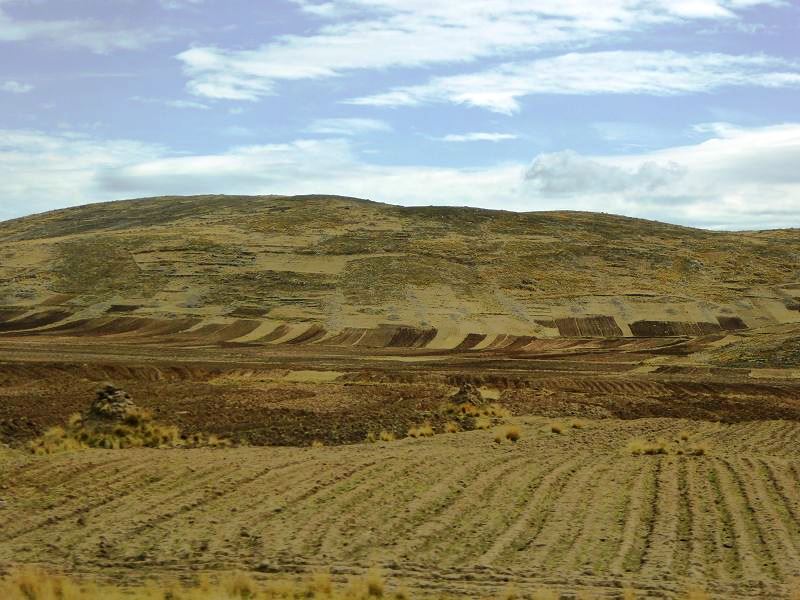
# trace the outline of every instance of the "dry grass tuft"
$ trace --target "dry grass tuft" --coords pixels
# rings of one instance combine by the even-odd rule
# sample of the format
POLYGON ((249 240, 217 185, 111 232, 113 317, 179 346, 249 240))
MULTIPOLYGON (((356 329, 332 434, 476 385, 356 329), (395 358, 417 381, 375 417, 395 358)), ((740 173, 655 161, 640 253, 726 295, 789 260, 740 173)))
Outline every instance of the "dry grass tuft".
POLYGON ((506 439, 514 443, 516 443, 520 439, 521 435, 521 431, 519 427, 515 426, 510 426, 505 429, 504 435, 506 439))
POLYGON ((394 433, 384 430, 382 430, 379 435, 379 437, 380 441, 385 442, 391 442, 396 440, 396 437, 394 433))
POLYGON ((139 409, 132 410, 120 421, 105 421, 85 418, 79 414, 72 415, 69 419, 66 427, 53 427, 29 444, 30 451, 38 455, 47 455, 90 448, 109 449, 118 449, 144 447, 153 448, 178 447, 220 447, 231 446, 230 442, 212 434, 208 436, 198 433, 183 437, 177 427, 161 424, 153 420, 149 412, 139 409))
POLYGON ((311 444, 311 447, 314 448, 321 448, 325 446, 325 445, 322 441, 318 440, 313 440, 311 444))
POLYGON ((550 432, 556 434, 562 434, 566 431, 567 427, 564 423, 560 422, 551 422, 548 427, 550 432))
MULTIPOLYGON (((346 585, 336 584, 328 573, 318 572, 301 581, 289 580, 276 580, 260 584, 247 573, 239 572, 224 574, 214 580, 202 575, 196 584, 189 586, 163 581, 125 588, 115 585, 106 585, 80 581, 53 574, 36 567, 22 567, 0 578, 0 599, 5 600, 166 600, 295 600, 311 599, 322 600, 372 600, 389 597, 394 600, 409 600, 416 596, 406 591, 389 592, 382 576, 378 571, 371 571, 364 576, 351 578, 346 585)), ((682 600, 710 600, 710 595, 699 588, 688 588, 682 600)), ((495 597, 499 600, 514 600, 524 597, 511 586, 495 597)), ((549 600, 559 598, 558 593, 550 590, 539 590, 531 596, 536 599, 549 600)), ((629 587, 623 590, 623 600, 636 600, 637 594, 629 587)), ((588 600, 593 596, 578 594, 577 599, 588 600)), ((416 598, 434 598, 423 594, 416 598)), ((791 600, 799 598, 795 593, 791 600)))
POLYGON ((570 421, 570 426, 574 429, 583 429, 588 426, 588 422, 582 419, 574 419, 570 421))
POLYGON ((425 437, 429 437, 435 434, 434 430, 429 423, 424 423, 420 425, 413 426, 408 430, 407 435, 412 438, 425 437))
POLYGON ((691 456, 698 457, 710 454, 710 445, 706 442, 688 443, 689 436, 681 434, 677 440, 671 444, 663 439, 659 439, 654 442, 641 439, 635 439, 630 441, 627 446, 627 450, 634 456, 651 455, 661 455, 672 454, 680 456, 691 456))
POLYGON ((447 421, 444 426, 444 432, 452 434, 453 433, 458 433, 461 429, 457 422, 451 421, 447 421))
POLYGON ((655 442, 639 439, 634 439, 629 442, 627 446, 628 451, 634 456, 647 455, 657 455, 668 454, 668 447, 665 441, 659 440, 655 442))

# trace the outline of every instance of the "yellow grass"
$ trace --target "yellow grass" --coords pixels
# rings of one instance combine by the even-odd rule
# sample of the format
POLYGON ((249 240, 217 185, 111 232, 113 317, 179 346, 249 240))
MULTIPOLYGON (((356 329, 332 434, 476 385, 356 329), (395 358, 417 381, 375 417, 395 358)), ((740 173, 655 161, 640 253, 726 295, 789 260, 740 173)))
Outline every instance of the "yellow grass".
MULTIPOLYGON (((301 581, 290 580, 259 582, 246 573, 238 572, 223 574, 214 579, 202 575, 194 585, 183 585, 164 581, 129 587, 74 580, 68 577, 53 574, 37 567, 21 567, 0 580, 0 599, 7 600, 297 600, 307 599, 328 600, 371 600, 379 598, 390 598, 397 600, 416 598, 430 599, 435 596, 390 590, 379 572, 371 571, 364 576, 350 578, 347 583, 337 583, 325 572, 314 573, 301 581)), ((685 600, 710 600, 710 595, 700 588, 690 587, 681 598, 685 600)), ((524 597, 511 586, 494 597, 498 600, 514 600, 524 597)), ((551 590, 542 589, 532 594, 536 600, 556 600, 560 594, 551 590)), ((629 587, 623 591, 623 600, 636 600, 637 594, 629 587)), ((578 599, 587 600, 595 597, 587 593, 580 593, 578 599)), ((799 597, 796 593, 789 598, 793 600, 799 597)))
POLYGON ((627 446, 627 451, 635 456, 650 455, 660 455, 673 454, 681 456, 704 456, 710 453, 710 446, 708 442, 699 442, 691 444, 687 443, 689 436, 684 437, 682 434, 676 443, 672 444, 663 439, 659 439, 654 442, 638 438, 630 441, 627 446))
POLYGON ((456 433, 460 431, 460 427, 459 427, 458 423, 457 423, 453 421, 448 421, 444 426, 444 432, 447 433, 456 433))
POLYGON ((412 426, 408 431, 407 435, 413 438, 424 437, 428 437, 433 436, 435 432, 432 427, 429 423, 422 423, 424 424, 412 426))
POLYGON ((387 442, 395 441, 396 437, 394 433, 384 430, 382 430, 379 435, 379 437, 380 441, 387 442))
POLYGON ((521 436, 521 432, 519 427, 515 426, 510 426, 505 428, 504 434, 505 438, 512 442, 517 442, 521 436))
POLYGON ((41 436, 30 442, 28 447, 32 453, 39 455, 47 455, 90 448, 117 449, 146 447, 150 448, 216 446, 229 446, 230 442, 215 435, 206 435, 195 433, 189 436, 182 436, 177 427, 155 422, 147 411, 137 410, 129 413, 123 420, 116 422, 84 419, 80 414, 75 414, 70 417, 66 427, 57 426, 49 429, 41 436))
POLYGON ((637 456, 642 455, 653 455, 668 454, 668 445, 662 440, 652 442, 640 439, 634 439, 629 442, 627 446, 628 451, 633 455, 637 456))

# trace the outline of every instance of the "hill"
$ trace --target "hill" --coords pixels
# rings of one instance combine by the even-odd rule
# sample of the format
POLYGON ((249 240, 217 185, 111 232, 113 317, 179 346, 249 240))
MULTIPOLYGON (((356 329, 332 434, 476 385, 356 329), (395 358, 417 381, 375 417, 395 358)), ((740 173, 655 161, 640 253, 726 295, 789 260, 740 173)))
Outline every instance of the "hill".
POLYGON ((604 214, 565 212, 518 213, 454 207, 401 207, 336 196, 202 196, 153 198, 87 205, 0 223, 0 332, 50 332, 62 335, 167 336, 190 343, 315 344, 362 348, 397 347, 442 349, 521 348, 532 339, 698 336, 800 322, 800 238, 795 231, 714 232, 604 214))

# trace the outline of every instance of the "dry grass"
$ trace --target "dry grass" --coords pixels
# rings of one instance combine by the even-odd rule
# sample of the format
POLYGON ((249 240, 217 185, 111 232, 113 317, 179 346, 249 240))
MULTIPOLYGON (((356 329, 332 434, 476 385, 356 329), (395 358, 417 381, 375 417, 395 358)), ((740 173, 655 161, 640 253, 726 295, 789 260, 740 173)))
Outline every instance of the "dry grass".
MULTIPOLYGON (((379 598, 406 600, 413 598, 434 598, 427 595, 413 595, 405 591, 390 591, 380 573, 374 570, 361 577, 353 577, 346 583, 336 583, 327 572, 314 573, 302 581, 282 580, 259 583, 246 573, 236 572, 222 575, 214 580, 202 575, 195 584, 189 586, 161 581, 127 588, 119 586, 77 581, 34 567, 23 567, 0 579, 0 599, 5 600, 299 600, 306 599, 329 600, 373 600, 379 598)), ((710 595, 700 588, 690 587, 682 600, 710 600, 710 595)), ((514 600, 525 597, 510 587, 495 597, 499 600, 514 600)), ((537 600, 558 599, 559 593, 549 590, 539 590, 532 595, 537 600)), ((636 600, 637 595, 630 587, 623 591, 624 600, 636 600)), ((581 592, 576 598, 587 600, 596 597, 581 592)), ((791 599, 798 598, 796 593, 791 599)))
POLYGON ((627 446, 627 450, 634 456, 651 455, 661 455, 672 454, 680 456, 704 456, 709 454, 711 450, 710 445, 706 442, 689 443, 689 436, 682 433, 676 442, 672 444, 663 439, 659 439, 654 442, 638 438, 630 441, 627 446))
POLYGON ((634 456, 647 455, 660 455, 669 453, 669 448, 667 444, 664 440, 658 440, 654 442, 640 439, 634 439, 629 442, 627 446, 628 451, 634 456))
POLYGON ((380 441, 385 442, 391 442, 396 440, 396 437, 394 433, 384 430, 382 430, 378 436, 380 441))
POLYGON ((458 433, 461 429, 457 422, 451 421, 447 421, 444 426, 444 432, 452 434, 453 433, 458 433))
POLYGON ((521 435, 521 431, 519 427, 515 426, 510 426, 505 428, 504 436, 508 440, 515 443, 520 439, 521 435))
POLYGON ((311 447, 314 448, 321 448, 325 446, 325 445, 322 441, 318 440, 313 440, 311 444, 311 447))
POLYGON ((325 573, 314 574, 304 582, 280 581, 261 584, 245 573, 239 572, 224 575, 215 581, 203 577, 195 585, 185 586, 175 583, 161 582, 126 588, 89 582, 79 582, 32 567, 26 567, 13 572, 0 582, 0 597, 4 600, 271 600, 296 600, 312 598, 323 600, 369 600, 379 598, 389 598, 383 579, 378 572, 371 572, 362 577, 352 578, 347 584, 335 585, 330 576, 325 573))
POLYGON ((151 448, 184 447, 222 447, 231 445, 229 441, 212 434, 208 436, 198 433, 183 437, 178 428, 154 422, 149 412, 137 410, 129 413, 122 421, 108 422, 91 419, 85 419, 79 414, 72 415, 69 419, 66 427, 55 426, 49 429, 41 436, 30 442, 29 448, 34 454, 47 455, 90 448, 109 449, 117 449, 147 447, 151 448))
POLYGON ((407 435, 412 438, 425 437, 429 437, 434 436, 435 432, 432 426, 428 423, 424 423, 422 424, 413 426, 408 430, 407 435))
POLYGON ((551 433, 558 434, 562 434, 566 431, 567 427, 564 423, 560 422, 554 422, 549 424, 548 428, 551 433))

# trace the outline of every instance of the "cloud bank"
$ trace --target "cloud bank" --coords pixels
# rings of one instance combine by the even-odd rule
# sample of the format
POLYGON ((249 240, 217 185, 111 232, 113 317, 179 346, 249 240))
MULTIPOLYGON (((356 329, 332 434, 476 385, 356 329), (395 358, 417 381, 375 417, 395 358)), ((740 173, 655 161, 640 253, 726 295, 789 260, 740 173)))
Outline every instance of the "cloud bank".
POLYGON ((582 156, 571 151, 541 154, 528 163, 504 163, 482 168, 378 165, 363 159, 346 138, 302 139, 287 143, 237 146, 223 153, 185 156, 164 147, 123 140, 105 140, 67 134, 54 135, 30 131, 0 131, 0 219, 53 207, 55 197, 61 206, 126 197, 202 193, 265 194, 336 193, 407 205, 444 204, 515 210, 595 210, 716 228, 756 228, 800 226, 800 141, 800 122, 760 128, 742 128, 716 123, 703 128, 709 138, 700 143, 647 153, 618 156, 582 156))

